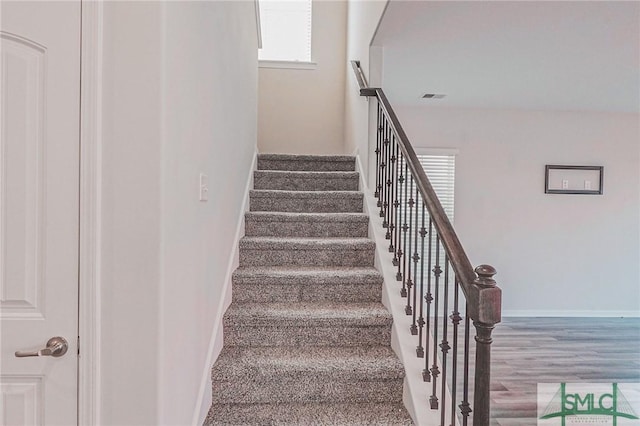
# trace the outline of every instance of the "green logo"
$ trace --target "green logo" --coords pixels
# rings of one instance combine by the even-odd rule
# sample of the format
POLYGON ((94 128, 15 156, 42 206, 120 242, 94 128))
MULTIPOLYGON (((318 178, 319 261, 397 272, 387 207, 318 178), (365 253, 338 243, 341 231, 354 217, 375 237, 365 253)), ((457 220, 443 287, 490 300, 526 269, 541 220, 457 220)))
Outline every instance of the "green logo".
MULTIPOLYGON (((567 383, 561 383, 558 389, 539 417, 542 420, 557 418, 561 421, 561 425, 565 426, 567 418, 575 418, 581 416, 603 419, 607 418, 616 426, 619 418, 635 420, 639 419, 632 406, 620 390, 617 383, 612 383, 610 388, 603 389, 603 384, 588 386, 575 385, 573 391, 567 391, 567 383)), ((539 386, 539 397, 540 395, 540 384, 539 386)))

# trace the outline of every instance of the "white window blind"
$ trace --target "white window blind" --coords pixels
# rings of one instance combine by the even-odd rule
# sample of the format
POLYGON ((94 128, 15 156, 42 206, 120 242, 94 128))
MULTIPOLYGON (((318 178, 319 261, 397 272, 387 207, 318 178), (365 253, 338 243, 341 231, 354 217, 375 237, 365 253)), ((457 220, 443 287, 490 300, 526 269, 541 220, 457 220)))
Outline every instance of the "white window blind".
MULTIPOLYGON (((454 221, 454 195, 455 173, 455 154, 427 154, 418 152, 416 154, 451 223, 454 221)), ((408 181, 399 186, 397 195, 400 203, 396 218, 399 219, 399 227, 406 223, 412 228, 414 233, 422 226, 422 200, 419 193, 416 199, 417 185, 408 181), (409 198, 413 198, 416 205, 413 209, 408 210, 408 204, 409 198)), ((440 245, 440 262, 444 267, 444 248, 440 245)), ((433 237, 432 244, 433 262, 435 262, 436 241, 433 237)), ((424 227, 428 229, 429 214, 425 211, 425 218, 424 227)), ((399 162, 400 170, 405 171, 404 160, 399 162)), ((413 234, 409 238, 416 238, 413 234)))
POLYGON ((419 160, 449 219, 453 224, 454 216, 454 195, 455 173, 455 155, 451 154, 443 155, 417 154, 419 160))
POLYGON ((311 38, 312 0, 259 0, 260 15, 262 34, 262 47, 258 53, 259 60, 276 61, 311 62, 311 38))
MULTIPOLYGON (((454 219, 454 195, 455 173, 455 155, 451 154, 422 154, 416 153, 417 156, 428 178, 442 205, 445 212, 452 223, 454 219)), ((417 211, 421 211, 421 197, 416 198, 417 185, 410 186, 407 181, 406 188, 404 184, 400 186, 398 195, 400 199, 401 221, 404 219, 404 209, 409 199, 409 194, 412 190, 412 195, 414 199, 419 205, 417 211)), ((399 162, 400 170, 404 170, 405 166, 404 161, 399 162)))
MULTIPOLYGON (((428 235, 425 240, 425 253, 422 252, 422 244, 418 232, 422 225, 429 231, 429 213, 425 211, 424 224, 422 220, 422 200, 420 194, 416 196, 417 188, 416 184, 406 180, 397 186, 399 207, 393 220, 397 222, 397 229, 402 233, 402 227, 405 222, 411 231, 406 233, 407 241, 406 247, 403 243, 401 249, 407 251, 406 256, 411 257, 416 245, 416 237, 418 241, 418 248, 420 255, 424 257, 424 261, 421 265, 425 268, 424 277, 431 273, 431 269, 436 265, 436 252, 438 252, 439 265, 444 269, 445 261, 445 251, 443 245, 439 244, 439 250, 436 249, 437 245, 435 236, 431 238, 431 262, 429 266, 427 257, 429 252, 428 235), (416 205, 409 210, 409 198, 413 198, 416 205)), ((416 154, 449 219, 453 224, 454 214, 455 157, 455 150, 434 150, 433 153, 417 152, 416 154)), ((401 159, 398 165, 401 172, 406 178, 404 161, 401 159)), ((436 231, 433 227, 431 236, 436 235, 436 231)))
MULTIPOLYGON (((455 155, 417 154, 417 156, 443 208, 451 223, 454 221, 454 194, 455 172, 455 155)), ((439 252, 440 265, 444 269, 445 250, 441 244, 439 252)), ((435 238, 432 240, 433 266, 436 262, 436 243, 435 238)))

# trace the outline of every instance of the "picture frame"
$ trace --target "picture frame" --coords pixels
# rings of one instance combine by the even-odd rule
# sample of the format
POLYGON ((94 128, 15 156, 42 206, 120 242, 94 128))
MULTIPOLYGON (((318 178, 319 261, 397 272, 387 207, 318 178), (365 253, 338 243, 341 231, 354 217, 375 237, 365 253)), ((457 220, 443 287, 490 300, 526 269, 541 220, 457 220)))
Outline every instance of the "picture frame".
POLYGON ((571 194, 594 195, 603 195, 603 166, 545 165, 545 194, 571 194))

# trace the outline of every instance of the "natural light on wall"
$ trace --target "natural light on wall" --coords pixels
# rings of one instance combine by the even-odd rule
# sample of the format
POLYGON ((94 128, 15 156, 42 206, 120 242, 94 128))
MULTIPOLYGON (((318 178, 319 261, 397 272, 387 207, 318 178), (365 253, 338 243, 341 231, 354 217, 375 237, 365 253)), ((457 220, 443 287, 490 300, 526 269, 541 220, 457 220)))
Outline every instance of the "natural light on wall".
POLYGON ((262 32, 262 47, 259 51, 258 59, 262 61, 276 61, 311 62, 311 34, 312 0, 259 0, 260 23, 262 32))

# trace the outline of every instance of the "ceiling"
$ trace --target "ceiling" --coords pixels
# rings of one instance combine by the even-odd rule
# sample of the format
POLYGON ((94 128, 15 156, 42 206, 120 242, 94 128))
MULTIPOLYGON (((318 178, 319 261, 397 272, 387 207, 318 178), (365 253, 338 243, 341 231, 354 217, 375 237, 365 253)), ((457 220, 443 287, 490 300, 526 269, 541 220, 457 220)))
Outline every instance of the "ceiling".
POLYGON ((640 112, 640 2, 540 1, 531 2, 449 1, 412 1, 390 0, 372 45, 383 47, 384 55, 383 87, 392 103, 415 106, 420 105, 473 108, 493 108, 582 111, 640 112), (420 99, 424 93, 446 94, 443 99, 420 99))

